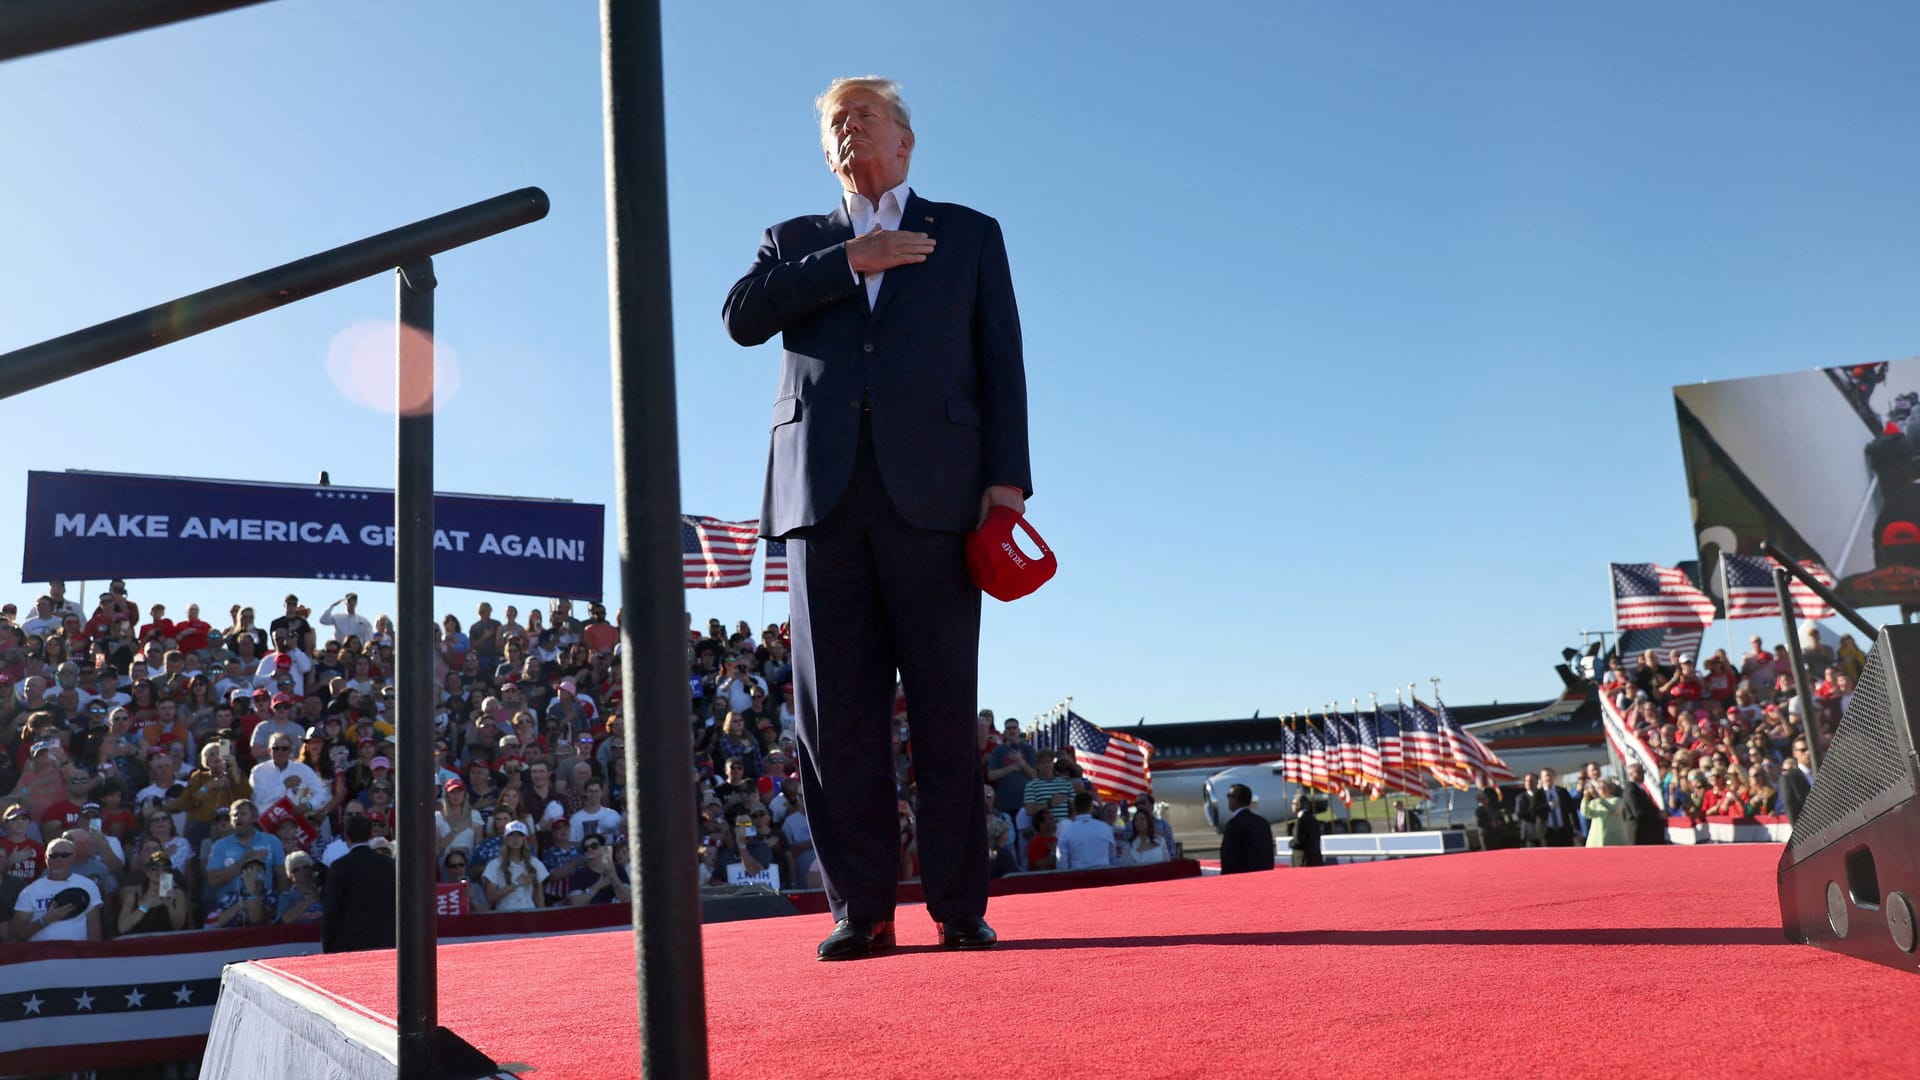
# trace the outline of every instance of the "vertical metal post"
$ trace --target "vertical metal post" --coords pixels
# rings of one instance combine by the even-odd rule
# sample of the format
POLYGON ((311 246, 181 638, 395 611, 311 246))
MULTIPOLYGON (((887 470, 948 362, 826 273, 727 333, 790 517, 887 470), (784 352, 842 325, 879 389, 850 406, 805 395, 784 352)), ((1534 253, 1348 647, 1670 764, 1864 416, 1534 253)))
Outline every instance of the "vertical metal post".
POLYGON ((661 34, 658 0, 602 0, 604 129, 607 182, 614 458, 620 560, 625 741, 639 1024, 639 1071, 645 1077, 701 1080, 709 1074, 698 881, 690 849, 695 833, 682 559, 677 424, 670 284, 661 34))
POLYGON ((398 316, 396 428, 395 538, 397 739, 396 804, 399 819, 396 911, 398 1071, 402 1080, 433 1074, 433 1035, 438 1025, 435 909, 436 853, 432 635, 434 588, 433 420, 434 406, 434 304, 436 281, 430 257, 401 265, 397 272, 398 316))
POLYGON ((1802 732, 1809 744, 1810 760, 1817 771, 1821 753, 1802 653, 1798 638, 1794 607, 1789 585, 1790 573, 1783 567, 1775 566, 1772 572, 1776 593, 1781 609, 1797 699, 1800 708, 1802 732))

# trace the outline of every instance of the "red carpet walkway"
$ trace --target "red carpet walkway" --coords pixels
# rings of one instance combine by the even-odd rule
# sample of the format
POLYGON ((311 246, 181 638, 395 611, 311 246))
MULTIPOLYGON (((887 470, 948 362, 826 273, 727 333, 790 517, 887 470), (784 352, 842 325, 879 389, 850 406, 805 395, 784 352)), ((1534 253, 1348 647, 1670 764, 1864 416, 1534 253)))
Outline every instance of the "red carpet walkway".
MULTIPOLYGON (((993 953, 942 953, 921 910, 902 909, 901 950, 875 960, 827 965, 810 958, 829 925, 823 915, 706 926, 710 1048, 715 1077, 1010 1077, 1034 1073, 1119 1077, 1559 1075, 1729 1077, 1920 1077, 1920 977, 1783 942, 1774 895, 1778 845, 1509 851, 999 898, 989 915, 1004 941, 993 953)), ((631 937, 618 932, 441 949, 442 1021, 503 1063, 524 1063, 535 1080, 630 1076, 635 1068, 631 937)), ((265 962, 393 1015, 390 953, 265 962)))

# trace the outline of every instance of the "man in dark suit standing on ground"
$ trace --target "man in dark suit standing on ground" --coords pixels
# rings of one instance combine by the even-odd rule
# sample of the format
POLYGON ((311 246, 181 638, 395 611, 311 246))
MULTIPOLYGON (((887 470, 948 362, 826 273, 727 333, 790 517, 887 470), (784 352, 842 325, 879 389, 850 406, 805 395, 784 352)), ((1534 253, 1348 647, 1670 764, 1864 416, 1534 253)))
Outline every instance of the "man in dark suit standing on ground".
POLYGON ((1227 874, 1274 869, 1275 863, 1275 846, 1270 822, 1252 810, 1252 792, 1245 784, 1233 784, 1228 791, 1228 805, 1230 816, 1223 830, 1220 858, 1220 873, 1227 874))
POLYGON ((1668 819, 1646 787, 1645 767, 1636 762, 1627 766, 1628 782, 1625 786, 1626 800, 1624 814, 1630 825, 1633 845, 1655 845, 1668 843, 1668 819))
POLYGON ((1796 824, 1812 785, 1812 764, 1805 736, 1798 736, 1792 742, 1792 759, 1784 764, 1781 775, 1782 800, 1791 825, 1796 824))
POLYGON ((1290 845, 1290 867, 1316 867, 1324 865, 1322 850, 1323 825, 1314 813, 1311 797, 1303 794, 1295 797, 1293 808, 1295 814, 1290 845))
POLYGON ((1540 789, 1537 806, 1538 821, 1545 846, 1573 846, 1577 828, 1577 805, 1571 793, 1557 784, 1555 771, 1543 768, 1540 773, 1540 789))
POLYGON ((365 814, 346 817, 345 837, 351 847, 328 867, 323 899, 322 944, 325 953, 394 948, 396 932, 396 869, 394 861, 367 846, 372 834, 372 822, 365 814))
POLYGON ((995 504, 1022 511, 1031 489, 1021 334, 1004 241, 997 221, 965 206, 927 201, 905 183, 916 138, 897 86, 890 79, 837 79, 818 100, 823 149, 844 193, 831 213, 790 219, 765 231, 754 264, 729 292, 722 315, 732 339, 750 347, 782 334, 783 358, 773 412, 762 535, 787 540, 800 778, 835 928, 817 950, 820 960, 856 959, 891 946, 900 843, 889 737, 896 672, 911 710, 923 889, 944 948, 991 948, 997 937, 984 919, 989 871, 976 735, 980 594, 967 575, 964 540, 995 504))

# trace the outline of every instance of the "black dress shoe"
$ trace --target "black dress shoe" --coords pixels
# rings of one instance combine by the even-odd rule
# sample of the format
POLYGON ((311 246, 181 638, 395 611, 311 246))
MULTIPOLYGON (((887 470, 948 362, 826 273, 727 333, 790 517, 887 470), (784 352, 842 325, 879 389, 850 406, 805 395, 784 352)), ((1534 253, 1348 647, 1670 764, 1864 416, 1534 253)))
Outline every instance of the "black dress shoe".
POLYGON ((839 921, 834 929, 818 946, 817 959, 824 961, 833 961, 863 958, 892 947, 896 943, 892 920, 879 920, 850 917, 839 921))
POLYGON ((992 948, 997 943, 997 935, 981 916, 964 916, 944 921, 940 928, 940 941, 942 949, 977 950, 992 948))

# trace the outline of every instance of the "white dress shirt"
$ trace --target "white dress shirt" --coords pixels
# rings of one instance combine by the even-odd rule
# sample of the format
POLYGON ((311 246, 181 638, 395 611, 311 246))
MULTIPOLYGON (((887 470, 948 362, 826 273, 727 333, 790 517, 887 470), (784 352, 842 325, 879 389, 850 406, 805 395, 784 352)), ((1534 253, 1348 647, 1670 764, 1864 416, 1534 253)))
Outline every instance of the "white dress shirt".
POLYGON ((1081 814, 1068 821, 1059 831, 1057 869, 1084 869, 1113 865, 1114 837, 1112 827, 1088 814, 1081 814))
MULTIPOLYGON (((900 230, 905 203, 910 193, 909 185, 903 181, 900 185, 882 194, 877 209, 865 196, 853 191, 845 191, 845 202, 855 236, 865 235, 875 224, 887 231, 900 230)), ((866 273, 864 280, 870 308, 876 304, 884 271, 866 273)), ((855 271, 856 281, 861 276, 855 271)))

